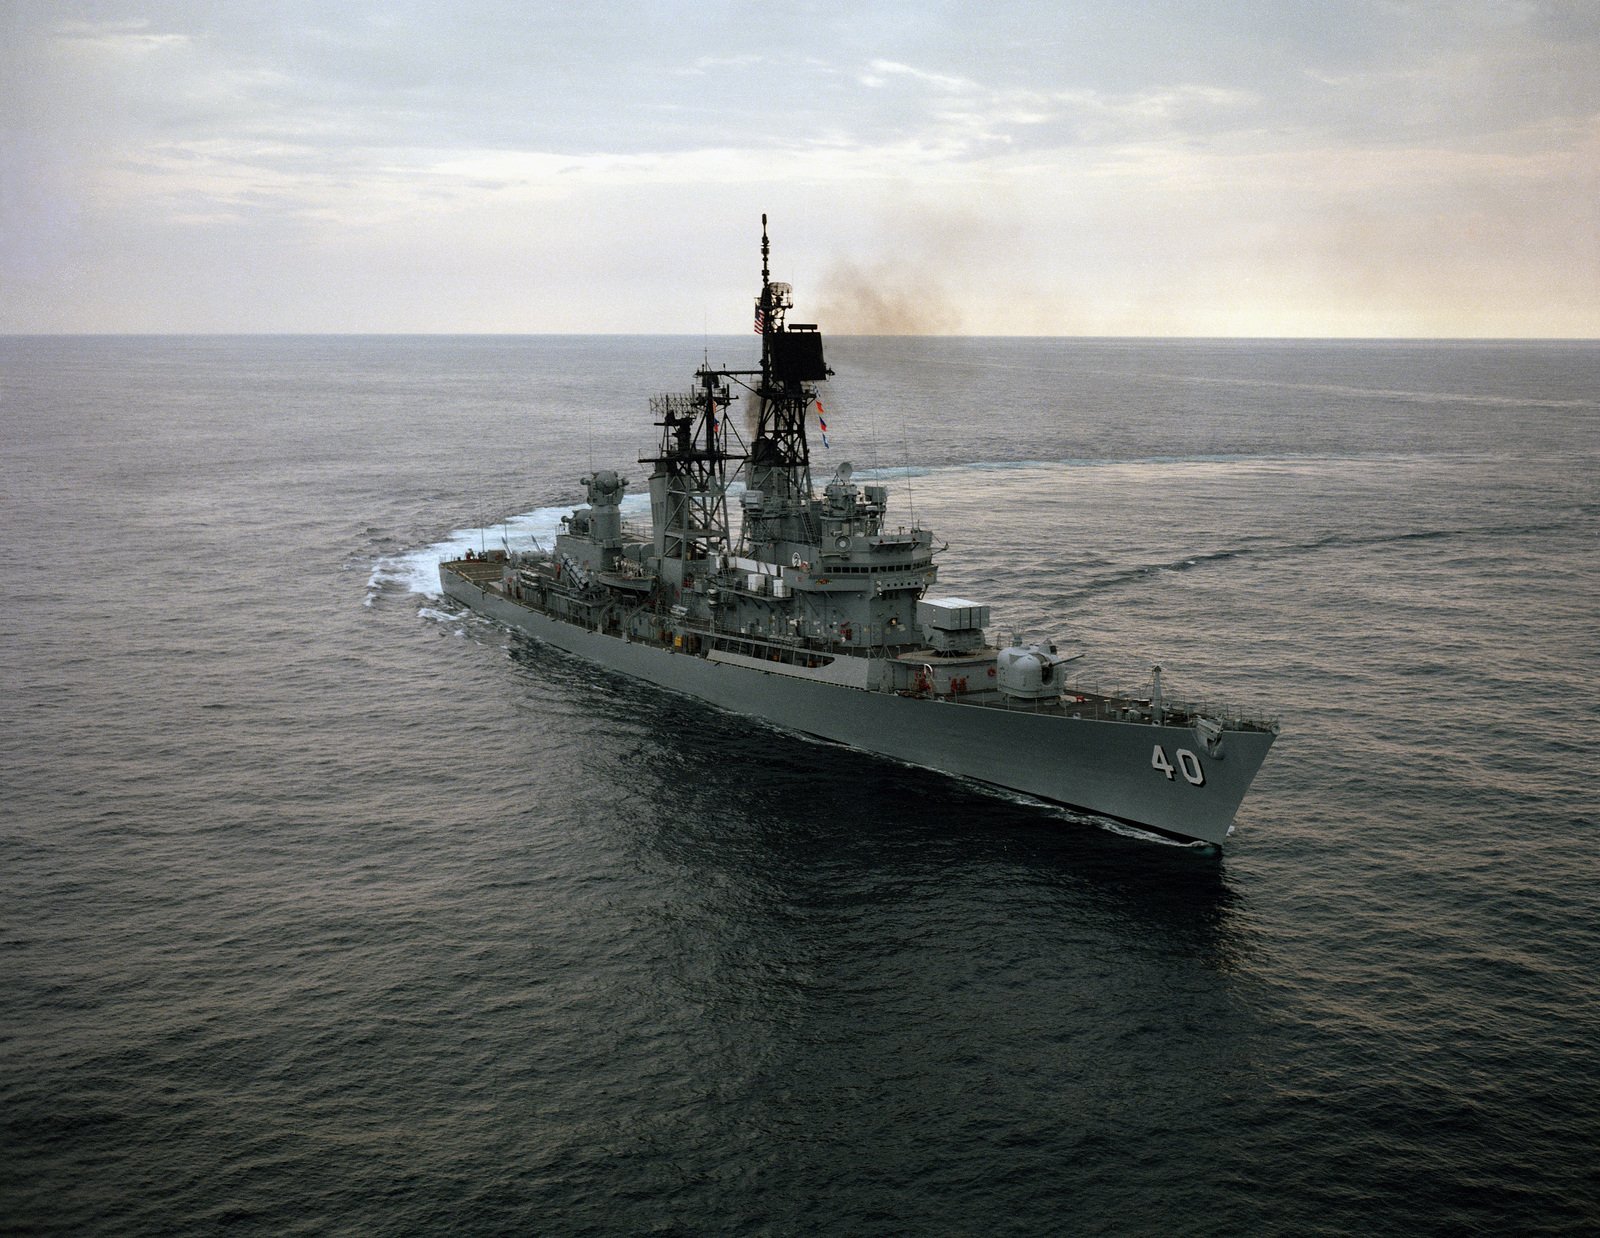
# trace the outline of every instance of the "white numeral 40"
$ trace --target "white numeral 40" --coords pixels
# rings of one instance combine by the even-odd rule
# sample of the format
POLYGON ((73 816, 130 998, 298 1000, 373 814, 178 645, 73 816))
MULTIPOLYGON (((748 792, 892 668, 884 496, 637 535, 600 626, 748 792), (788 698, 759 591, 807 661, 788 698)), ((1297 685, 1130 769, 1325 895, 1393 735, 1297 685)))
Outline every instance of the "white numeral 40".
POLYGON ((1163 747, 1158 744, 1154 748, 1151 760, 1152 767, 1163 772, 1168 781, 1174 779, 1175 772, 1180 772, 1187 782, 1197 787, 1204 785, 1205 777, 1199 758, 1191 750, 1179 749, 1175 753, 1177 764, 1176 769, 1168 759, 1163 747))

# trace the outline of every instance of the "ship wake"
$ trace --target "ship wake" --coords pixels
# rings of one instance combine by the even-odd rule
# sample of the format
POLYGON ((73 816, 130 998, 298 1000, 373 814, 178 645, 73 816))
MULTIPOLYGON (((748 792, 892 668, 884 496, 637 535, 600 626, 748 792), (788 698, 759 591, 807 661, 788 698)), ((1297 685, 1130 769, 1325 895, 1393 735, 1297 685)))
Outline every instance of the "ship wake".
MULTIPOLYGON (((537 508, 485 526, 457 529, 442 539, 421 548, 378 558, 370 569, 364 606, 373 607, 380 597, 416 595, 430 600, 442 597, 438 574, 439 563, 490 550, 526 551, 540 547, 549 548, 562 528, 561 519, 572 512, 576 504, 537 508)), ((631 496, 622 503, 623 518, 649 516, 649 495, 631 496)))

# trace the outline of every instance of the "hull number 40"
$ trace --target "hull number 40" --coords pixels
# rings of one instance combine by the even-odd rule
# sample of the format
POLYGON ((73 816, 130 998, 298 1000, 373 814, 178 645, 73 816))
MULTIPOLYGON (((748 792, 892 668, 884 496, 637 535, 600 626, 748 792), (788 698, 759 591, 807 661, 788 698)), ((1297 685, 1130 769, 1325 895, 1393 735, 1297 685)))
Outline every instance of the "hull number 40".
POLYGON ((1159 744, 1154 746, 1151 761, 1152 767, 1163 772, 1167 780, 1173 780, 1176 773, 1180 773, 1187 782, 1197 787, 1205 785, 1205 776, 1201 762, 1194 752, 1186 749, 1180 749, 1175 752, 1176 766, 1169 760, 1163 747, 1159 744))

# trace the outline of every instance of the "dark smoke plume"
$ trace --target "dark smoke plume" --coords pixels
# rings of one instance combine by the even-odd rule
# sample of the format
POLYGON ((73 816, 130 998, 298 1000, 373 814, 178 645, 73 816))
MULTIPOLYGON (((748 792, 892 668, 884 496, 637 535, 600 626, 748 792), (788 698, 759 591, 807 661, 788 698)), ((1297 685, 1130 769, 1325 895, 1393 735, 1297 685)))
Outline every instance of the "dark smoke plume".
POLYGON ((961 323, 960 314, 938 286, 923 279, 921 265, 911 266, 882 262, 864 265, 846 259, 835 263, 824 276, 816 317, 829 334, 860 335, 937 335, 958 333, 961 323))

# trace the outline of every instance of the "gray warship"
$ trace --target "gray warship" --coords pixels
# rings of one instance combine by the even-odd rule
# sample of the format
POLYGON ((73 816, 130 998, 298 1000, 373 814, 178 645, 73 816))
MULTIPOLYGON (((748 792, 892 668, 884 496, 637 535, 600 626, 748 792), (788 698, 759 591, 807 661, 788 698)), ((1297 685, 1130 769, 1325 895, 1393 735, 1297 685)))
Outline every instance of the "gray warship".
POLYGON ((1165 698, 1158 666, 1142 693, 1088 691, 1067 678, 1071 656, 1050 641, 989 642, 990 606, 933 592, 938 575, 933 534, 926 528, 891 525, 886 486, 856 483, 850 464, 839 465, 818 492, 813 485, 806 422, 829 370, 818 326, 789 321, 793 290, 770 278, 766 215, 762 215, 761 288, 754 312, 761 345, 759 370, 698 369, 691 390, 650 400, 660 439, 649 465, 650 530, 627 527, 620 512, 627 481, 612 469, 586 475, 587 503, 566 517, 553 546, 513 552, 509 548, 439 564, 442 591, 459 603, 518 631, 601 665, 777 726, 1190 841, 1220 846, 1278 731, 1277 722, 1165 698), (740 397, 750 402, 744 435, 729 414, 740 397))

